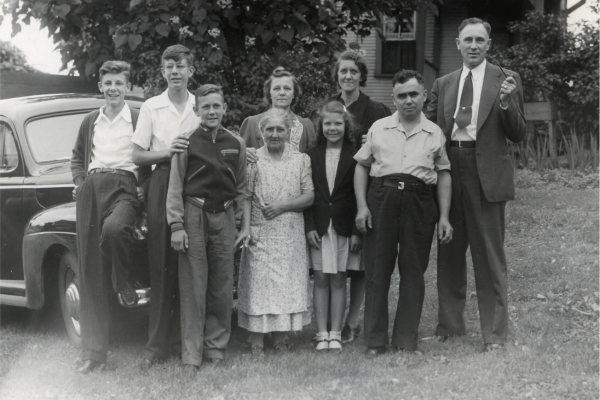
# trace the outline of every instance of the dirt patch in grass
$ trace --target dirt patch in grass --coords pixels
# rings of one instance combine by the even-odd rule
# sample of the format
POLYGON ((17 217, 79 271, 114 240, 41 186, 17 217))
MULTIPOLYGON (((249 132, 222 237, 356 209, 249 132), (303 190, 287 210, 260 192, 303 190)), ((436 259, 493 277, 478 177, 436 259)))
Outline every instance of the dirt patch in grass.
MULTIPOLYGON (((540 188, 529 184, 517 191, 517 200, 507 205, 506 232, 509 284, 510 335, 506 350, 495 353, 483 353, 472 272, 470 268, 466 315, 468 335, 443 342, 421 341, 422 356, 387 354, 372 361, 365 360, 361 341, 345 346, 342 355, 320 355, 313 351, 314 326, 293 337, 294 352, 283 356, 268 353, 264 362, 252 363, 245 349, 246 331, 234 327, 226 362, 222 367, 203 366, 198 374, 188 373, 176 359, 154 367, 145 375, 136 367, 143 354, 146 318, 142 313, 134 318, 127 315, 116 318, 109 358, 110 371, 80 377, 73 372, 80 352, 69 345, 64 333, 32 331, 22 324, 1 322, 0 399, 214 399, 325 399, 329 398, 422 399, 597 399, 599 390, 598 267, 598 190, 557 186, 540 188)), ((420 332, 421 337, 431 336, 437 321, 435 247, 426 277, 427 290, 420 332)), ((390 304, 397 302, 398 278, 395 274, 390 295, 390 304)))

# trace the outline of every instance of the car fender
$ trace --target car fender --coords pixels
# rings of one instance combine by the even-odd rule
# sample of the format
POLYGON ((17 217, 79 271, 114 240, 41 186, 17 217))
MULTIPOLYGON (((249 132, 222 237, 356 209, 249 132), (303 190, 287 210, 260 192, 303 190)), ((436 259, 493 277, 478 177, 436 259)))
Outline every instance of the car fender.
POLYGON ((58 264, 64 251, 70 251, 77 256, 77 250, 75 220, 75 202, 45 209, 32 217, 26 227, 23 242, 23 263, 27 303, 27 308, 34 309, 42 309, 45 303, 44 277, 45 269, 58 264))

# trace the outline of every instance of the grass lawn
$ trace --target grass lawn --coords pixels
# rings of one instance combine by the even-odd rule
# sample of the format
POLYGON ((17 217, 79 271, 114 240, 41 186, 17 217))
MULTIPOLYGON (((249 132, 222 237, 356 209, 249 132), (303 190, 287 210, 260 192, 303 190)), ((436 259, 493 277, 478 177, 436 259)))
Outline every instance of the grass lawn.
MULTIPOLYGON (((472 272, 470 270, 466 316, 469 334, 443 343, 421 341, 422 356, 387 354, 373 361, 363 359, 364 346, 360 342, 345 346, 342 355, 322 355, 314 353, 311 339, 316 329, 314 324, 292 338, 295 352, 280 356, 268 354, 264 362, 252 363, 244 348, 245 331, 234 327, 226 362, 222 367, 203 366, 197 375, 184 370, 176 360, 154 367, 145 375, 137 369, 145 342, 146 315, 144 311, 114 318, 109 371, 82 376, 73 373, 80 352, 71 346, 64 333, 31 323, 30 312, 3 307, 0 334, 0 398, 5 399, 236 399, 324 399, 328 398, 363 399, 597 399, 599 391, 599 332, 598 328, 599 278, 598 251, 598 198, 597 180, 594 188, 569 188, 561 184, 544 186, 528 184, 528 179, 518 175, 517 199, 507 206, 506 248, 509 266, 510 335, 506 350, 490 354, 481 352, 482 345, 472 272)), ((432 335, 437 319, 435 249, 426 275, 427 289, 420 334, 423 339, 432 335)), ((390 294, 393 317, 398 288, 396 283, 390 294)))

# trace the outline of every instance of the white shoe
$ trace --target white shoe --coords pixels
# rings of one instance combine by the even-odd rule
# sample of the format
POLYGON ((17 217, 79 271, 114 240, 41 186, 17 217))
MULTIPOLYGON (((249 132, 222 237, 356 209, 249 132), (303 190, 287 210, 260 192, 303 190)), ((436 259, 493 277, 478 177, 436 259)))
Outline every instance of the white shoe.
POLYGON ((331 352, 340 353, 342 350, 342 345, 341 332, 337 332, 331 331, 328 338, 329 344, 329 351, 331 352))
POLYGON ((315 339, 317 342, 316 350, 319 352, 327 352, 329 349, 329 340, 328 342, 329 334, 326 332, 320 332, 316 335, 315 339))

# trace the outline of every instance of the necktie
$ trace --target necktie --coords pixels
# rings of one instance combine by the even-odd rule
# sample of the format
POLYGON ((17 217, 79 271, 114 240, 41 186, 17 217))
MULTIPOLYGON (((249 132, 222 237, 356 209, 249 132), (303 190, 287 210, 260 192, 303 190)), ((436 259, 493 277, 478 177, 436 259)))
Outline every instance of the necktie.
POLYGON ((472 115, 473 92, 472 74, 470 70, 464 82, 460 103, 460 106, 456 117, 455 122, 460 129, 463 129, 471 123, 472 115))

